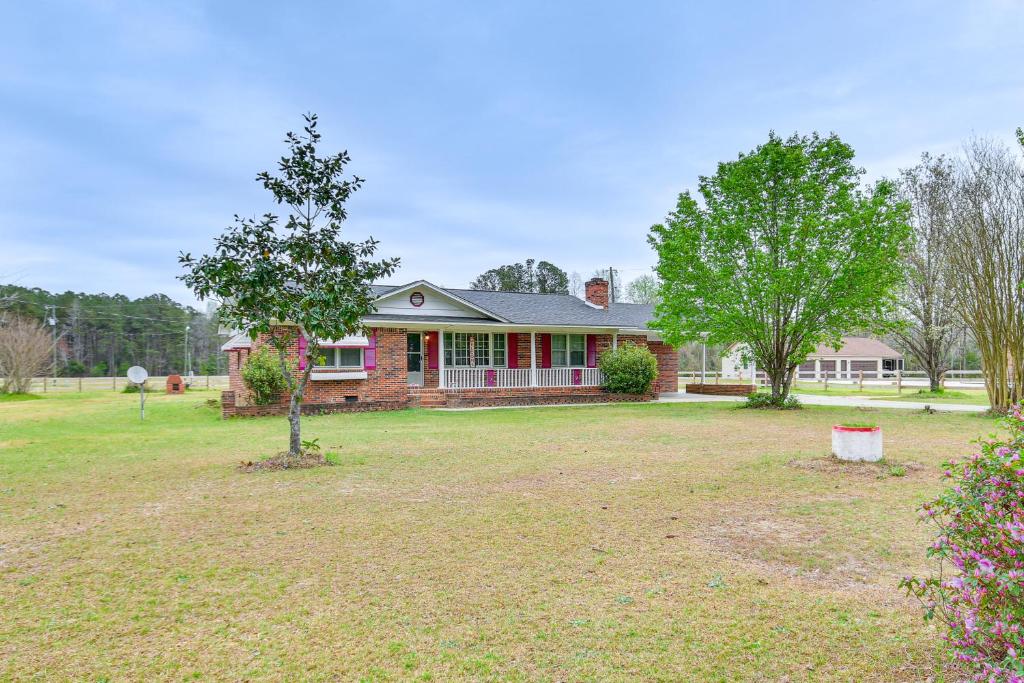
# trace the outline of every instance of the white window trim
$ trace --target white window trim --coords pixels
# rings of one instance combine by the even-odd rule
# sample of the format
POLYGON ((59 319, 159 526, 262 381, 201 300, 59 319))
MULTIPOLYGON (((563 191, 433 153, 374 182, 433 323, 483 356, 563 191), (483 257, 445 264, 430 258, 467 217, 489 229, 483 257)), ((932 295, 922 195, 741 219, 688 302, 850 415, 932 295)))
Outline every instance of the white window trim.
MULTIPOLYGON (((314 365, 314 371, 362 371, 365 366, 365 362, 364 349, 360 347, 343 347, 356 350, 359 354, 359 361, 358 365, 347 365, 343 366, 337 365, 314 365)), ((318 350, 322 353, 329 351, 333 352, 342 347, 331 347, 318 350)))
MULTIPOLYGON (((441 333, 445 335, 451 335, 451 344, 445 339, 444 344, 444 353, 451 352, 451 364, 447 359, 443 359, 446 368, 485 368, 502 369, 508 367, 508 358, 509 354, 507 332, 460 332, 450 331, 441 333), (484 364, 472 364, 474 357, 470 352, 468 340, 469 336, 479 336, 488 335, 488 362, 484 364), (465 335, 467 339, 467 364, 456 364, 455 335, 465 335), (494 365, 494 337, 504 336, 505 363, 501 365, 494 365)), ((475 353, 475 342, 472 349, 475 353)))
POLYGON ((552 340, 551 359, 551 368, 570 368, 574 369, 581 368, 587 368, 587 357, 586 334, 566 333, 550 334, 552 340), (572 352, 569 338, 574 336, 583 338, 583 360, 581 364, 571 364, 572 352), (565 343, 566 365, 556 365, 554 361, 554 343, 553 341, 555 337, 561 337, 565 339, 565 343))

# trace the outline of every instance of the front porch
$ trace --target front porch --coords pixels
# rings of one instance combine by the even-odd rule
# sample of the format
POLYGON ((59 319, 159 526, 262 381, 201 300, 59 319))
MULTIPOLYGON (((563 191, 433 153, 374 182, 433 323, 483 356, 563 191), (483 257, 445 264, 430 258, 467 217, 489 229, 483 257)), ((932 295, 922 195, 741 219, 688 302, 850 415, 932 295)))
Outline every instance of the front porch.
POLYGON ((597 367, 517 368, 484 368, 446 368, 442 371, 443 380, 439 387, 447 389, 478 389, 573 387, 597 387, 603 383, 603 375, 597 367))

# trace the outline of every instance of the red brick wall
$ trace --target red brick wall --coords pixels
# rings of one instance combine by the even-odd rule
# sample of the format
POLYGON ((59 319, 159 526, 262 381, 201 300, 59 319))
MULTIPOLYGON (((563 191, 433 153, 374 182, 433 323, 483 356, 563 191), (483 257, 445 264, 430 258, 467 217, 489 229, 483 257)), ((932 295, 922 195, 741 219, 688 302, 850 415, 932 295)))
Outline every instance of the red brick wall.
MULTIPOLYGON (((408 392, 406 362, 406 330, 399 328, 376 328, 376 369, 367 370, 367 380, 338 380, 308 381, 304 399, 304 410, 313 411, 318 406, 346 403, 347 399, 354 396, 356 402, 402 407, 408 403, 408 392)), ((233 352, 229 361, 229 392, 224 392, 225 414, 228 414, 226 394, 230 393, 235 414, 241 414, 238 409, 249 406, 251 400, 241 379, 239 370, 248 354, 244 351, 237 354, 233 352)), ((261 335, 253 344, 253 353, 268 343, 269 335, 261 335)), ((293 340, 289 346, 289 354, 292 359, 298 359, 298 340, 293 340)), ((287 406, 288 396, 282 395, 278 406, 287 406)), ((275 410, 266 405, 257 408, 275 410)))
POLYGON ((656 393, 674 393, 678 391, 679 354, 677 350, 671 346, 662 342, 648 342, 648 348, 656 357, 658 364, 658 374, 653 388, 656 393))

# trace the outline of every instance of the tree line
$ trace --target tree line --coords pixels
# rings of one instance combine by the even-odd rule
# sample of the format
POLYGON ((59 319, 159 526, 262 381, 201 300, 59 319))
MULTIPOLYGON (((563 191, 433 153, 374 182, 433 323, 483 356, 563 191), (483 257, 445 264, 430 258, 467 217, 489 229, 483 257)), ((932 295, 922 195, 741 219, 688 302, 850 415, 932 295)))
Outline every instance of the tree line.
POLYGON ((41 371, 47 375, 53 372, 53 340, 56 336, 57 364, 55 373, 61 376, 96 376, 123 375, 131 365, 141 365, 154 375, 186 372, 186 327, 188 327, 188 353, 195 374, 221 374, 226 371, 226 363, 220 350, 217 309, 212 306, 203 312, 179 303, 160 293, 134 299, 120 294, 53 293, 43 289, 8 285, 0 287, 0 325, 14 336, 13 321, 18 320, 18 338, 23 339, 26 334, 33 334, 33 345, 43 344, 46 350, 41 371))
MULTIPOLYGON (((471 289, 478 290, 548 294, 570 294, 582 299, 585 295, 583 278, 577 271, 569 275, 561 268, 545 260, 528 259, 524 262, 509 264, 490 269, 476 277, 471 284, 471 289)), ((654 304, 657 299, 658 282, 653 275, 642 275, 629 282, 624 288, 616 270, 598 269, 593 272, 593 277, 600 277, 610 281, 611 285, 610 293, 613 301, 642 304, 654 304)))

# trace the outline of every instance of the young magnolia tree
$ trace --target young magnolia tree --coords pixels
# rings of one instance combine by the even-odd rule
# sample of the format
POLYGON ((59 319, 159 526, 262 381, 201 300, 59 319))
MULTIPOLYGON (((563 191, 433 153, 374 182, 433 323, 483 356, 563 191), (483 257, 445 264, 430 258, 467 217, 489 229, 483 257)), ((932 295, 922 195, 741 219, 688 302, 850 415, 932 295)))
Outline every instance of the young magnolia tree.
POLYGON ((904 350, 914 357, 928 375, 931 392, 940 389, 942 376, 950 367, 952 351, 962 329, 956 310, 953 281, 958 276, 949 269, 949 243, 953 217, 954 189, 956 185, 955 169, 950 159, 924 154, 919 165, 901 172, 899 182, 900 196, 911 206, 911 223, 913 230, 913 245, 906 255, 906 282, 899 295, 899 316, 906 324, 896 330, 895 336, 904 350))
POLYGON ((220 301, 219 317, 227 325, 246 330, 252 339, 266 334, 276 353, 289 396, 290 457, 301 454, 301 403, 322 341, 363 332, 361 318, 374 310, 371 282, 394 273, 399 259, 372 260, 378 244, 372 237, 362 242, 343 241, 340 229, 347 216, 345 202, 363 183, 361 178, 344 179, 345 168, 350 160, 347 152, 321 157, 316 150, 321 138, 316 115, 306 115, 303 134, 288 133, 285 140, 290 152, 278 162, 278 175, 262 172, 256 177, 279 204, 289 208, 284 220, 269 212, 258 219, 235 218, 235 224, 216 240, 214 253, 197 259, 184 252, 179 260, 187 272, 180 278, 202 299, 213 298, 220 301), (298 371, 288 349, 296 348, 299 334, 306 338, 303 369, 298 371))
POLYGON ((909 245, 908 207, 896 199, 894 185, 882 180, 869 190, 858 189, 862 171, 853 165, 854 150, 835 136, 793 136, 785 140, 772 133, 766 143, 733 161, 719 164, 716 175, 699 179, 700 203, 685 191, 665 223, 652 226, 649 241, 658 253, 657 274, 661 284, 655 325, 672 345, 698 341, 706 332, 708 345, 742 342, 771 384, 771 404, 781 406, 788 396, 796 369, 822 341, 839 348, 841 335, 854 330, 883 331, 889 328, 897 288, 902 283, 902 258, 909 245))

